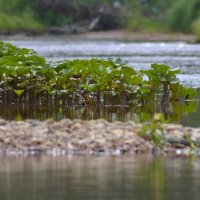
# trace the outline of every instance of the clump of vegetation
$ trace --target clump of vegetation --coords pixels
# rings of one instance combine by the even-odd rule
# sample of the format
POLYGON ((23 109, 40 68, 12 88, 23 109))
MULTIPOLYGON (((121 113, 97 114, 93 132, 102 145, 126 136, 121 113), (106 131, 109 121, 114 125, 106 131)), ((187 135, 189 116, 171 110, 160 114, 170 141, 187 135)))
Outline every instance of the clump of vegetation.
POLYGON ((39 103, 50 100, 57 104, 65 104, 69 105, 80 104, 92 105, 97 104, 119 104, 123 105, 132 104, 145 104, 151 101, 156 101, 164 104, 170 101, 175 101, 188 100, 196 94, 194 89, 181 85, 176 77, 180 70, 174 69, 170 69, 170 67, 165 65, 153 64, 150 70, 142 70, 138 73, 119 58, 115 61, 111 60, 94 59, 88 60, 67 60, 57 64, 51 63, 47 63, 44 58, 37 56, 33 50, 22 48, 18 48, 8 43, 0 42, 0 98, 5 102, 12 102, 17 100, 17 102, 27 102, 31 103, 35 100, 39 103))
POLYGON ((147 80, 146 84, 144 80, 144 85, 151 91, 150 95, 151 93, 156 101, 157 99, 162 102, 160 103, 165 103, 169 101, 179 101, 183 96, 185 100, 192 98, 196 95, 196 91, 194 89, 190 88, 187 87, 180 84, 179 81, 176 76, 178 74, 182 72, 178 69, 170 69, 170 67, 165 65, 159 64, 152 64, 151 67, 153 69, 147 70, 141 70, 140 72, 148 77, 148 82, 147 80))
MULTIPOLYGON (((194 142, 191 137, 188 133, 185 133, 184 136, 184 138, 188 143, 190 147, 190 149, 191 151, 195 149, 197 148, 196 144, 194 142)), ((191 152, 191 153, 192 153, 193 152, 191 152)))
POLYGON ((161 147, 164 143, 166 141, 164 135, 164 130, 162 126, 162 125, 164 122, 164 116, 162 114, 158 113, 157 112, 154 116, 152 121, 151 122, 147 122, 144 124, 143 124, 142 128, 139 133, 139 135, 143 138, 147 140, 153 141, 156 145, 157 146, 161 147))

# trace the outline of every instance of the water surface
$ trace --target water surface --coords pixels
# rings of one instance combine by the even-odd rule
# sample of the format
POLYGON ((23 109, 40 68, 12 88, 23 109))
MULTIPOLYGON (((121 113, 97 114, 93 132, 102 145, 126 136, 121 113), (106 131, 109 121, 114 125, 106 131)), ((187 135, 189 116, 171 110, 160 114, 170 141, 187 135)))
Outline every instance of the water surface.
POLYGON ((49 156, 17 157, 0 157, 0 199, 11 200, 20 200, 24 199, 35 200, 56 200, 54 199, 64 200, 68 199, 73 200, 120 200, 124 199, 129 200, 137 199, 160 200, 171 199, 182 200, 186 200, 190 199, 195 200, 199 199, 200 193, 199 189, 200 185, 200 173, 199 158, 179 158, 143 156, 135 156, 109 157, 90 157, 78 156, 68 157, 64 156, 56 157, 49 156))

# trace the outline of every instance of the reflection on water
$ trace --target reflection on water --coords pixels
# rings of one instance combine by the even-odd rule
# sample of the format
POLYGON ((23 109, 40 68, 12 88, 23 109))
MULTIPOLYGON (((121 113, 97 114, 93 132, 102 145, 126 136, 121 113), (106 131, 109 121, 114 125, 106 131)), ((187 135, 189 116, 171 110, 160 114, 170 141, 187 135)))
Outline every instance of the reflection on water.
POLYGON ((17 200, 27 199, 32 200, 56 200, 54 199, 64 200, 68 199, 73 200, 77 199, 100 200, 142 199, 155 200, 173 199, 180 200, 186 200, 190 199, 195 200, 199 199, 200 191, 199 192, 200 182, 200 173, 199 158, 169 158, 145 156, 135 156, 133 157, 129 156, 123 157, 80 157, 76 156, 70 157, 52 157, 48 156, 34 157, 1 157, 0 160, 0 199, 17 200))
POLYGON ((200 104, 193 102, 186 103, 175 103, 167 105, 156 104, 150 103, 145 106, 132 105, 128 106, 111 105, 107 106, 79 106, 57 106, 54 104, 36 104, 32 105, 26 104, 4 104, 0 103, 0 116, 5 119, 10 120, 36 119, 45 120, 51 118, 56 120, 60 120, 65 118, 74 119, 81 119, 86 120, 103 118, 109 121, 116 121, 114 120, 124 121, 133 120, 137 122, 141 122, 150 121, 155 113, 163 113, 164 117, 167 122, 178 123, 182 123, 183 125, 192 126, 194 127, 199 126, 200 122, 198 115, 200 108, 200 104))

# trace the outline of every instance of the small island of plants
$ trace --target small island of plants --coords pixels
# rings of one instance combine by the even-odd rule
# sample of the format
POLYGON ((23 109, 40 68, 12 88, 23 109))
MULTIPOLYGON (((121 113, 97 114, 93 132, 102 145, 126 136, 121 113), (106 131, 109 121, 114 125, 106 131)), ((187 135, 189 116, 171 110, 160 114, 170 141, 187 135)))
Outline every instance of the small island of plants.
MULTIPOLYGON (((60 62, 48 62, 33 51, 25 48, 19 48, 8 43, 0 42, 0 102, 4 104, 28 105, 32 106, 41 104, 46 106, 50 105, 66 107, 77 105, 89 107, 101 105, 117 105, 122 107, 131 105, 142 106, 153 102, 161 105, 165 107, 170 103, 177 102, 187 102, 194 98, 196 94, 196 90, 181 84, 176 75, 182 72, 178 69, 173 69, 168 66, 161 64, 152 64, 150 69, 144 70, 136 71, 125 62, 120 59, 114 60, 93 59, 87 60, 67 60, 60 62)), ((57 122, 52 120, 46 120, 45 122, 32 120, 20 121, 10 121, 0 120, 0 148, 1 152, 9 153, 27 153, 31 152, 36 153, 52 151, 51 152, 60 154, 79 153, 83 152, 87 154, 99 153, 116 154, 116 152, 125 153, 145 152, 150 151, 154 152, 160 146, 164 152, 176 151, 177 147, 182 149, 189 148, 190 150, 200 146, 199 129, 184 128, 179 125, 164 125, 165 120, 162 115, 156 114, 151 122, 144 124, 137 124, 132 121, 122 122, 115 121, 111 123, 101 119, 89 121, 75 120, 65 119, 57 122), (178 136, 174 136, 178 132, 178 136)))
POLYGON ((66 60, 58 63, 48 62, 43 58, 39 56, 32 50, 24 48, 19 48, 8 43, 0 42, 0 97, 2 102, 13 103, 22 103, 37 104, 50 102, 56 105, 90 105, 101 104, 105 105, 112 104, 126 105, 131 104, 145 105, 146 103, 154 101, 163 104, 174 101, 187 101, 196 95, 196 90, 180 84, 176 75, 182 72, 178 69, 172 69, 168 66, 161 64, 152 64, 151 69, 136 71, 125 62, 120 59, 114 60, 91 59, 89 60, 66 60))

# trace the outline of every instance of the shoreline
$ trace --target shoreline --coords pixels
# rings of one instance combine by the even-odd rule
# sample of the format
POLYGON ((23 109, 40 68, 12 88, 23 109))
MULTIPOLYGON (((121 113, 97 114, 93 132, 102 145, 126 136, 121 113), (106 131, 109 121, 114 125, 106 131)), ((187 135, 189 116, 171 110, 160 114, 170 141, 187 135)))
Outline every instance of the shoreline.
POLYGON ((32 40, 36 39, 41 40, 39 39, 46 40, 52 39, 55 40, 78 40, 106 40, 123 41, 132 42, 130 41, 137 42, 182 42, 195 43, 195 36, 193 35, 188 34, 168 33, 157 33, 159 32, 151 33, 135 32, 124 30, 116 30, 112 31, 95 31, 83 33, 67 34, 52 34, 48 33, 34 34, 27 33, 21 32, 23 33, 5 34, 0 34, 0 40, 12 40, 14 39, 19 40, 23 39, 24 40, 32 40))
POLYGON ((195 128, 183 127, 182 125, 168 124, 162 125, 164 131, 165 141, 162 147, 156 146, 154 142, 139 136, 138 133, 141 130, 142 124, 137 124, 132 121, 123 122, 117 121, 111 123, 103 119, 86 121, 80 120, 72 120, 66 119, 59 121, 48 120, 44 121, 29 120, 21 121, 8 121, 1 119, 0 122, 0 155, 39 155, 43 154, 59 156, 60 155, 135 155, 139 154, 164 155, 192 155, 200 155, 200 128, 195 128), (185 134, 189 135, 192 141, 197 146, 193 150, 189 141, 185 139, 185 134))
POLYGON ((144 41, 155 42, 164 41, 162 42, 178 41, 182 41, 192 43, 196 42, 195 41, 195 37, 196 36, 187 34, 167 33, 159 33, 157 32, 153 33, 135 32, 124 30, 118 30, 116 31, 104 31, 92 32, 84 33, 80 34, 80 36, 86 39, 97 39, 101 40, 102 39, 109 40, 113 39, 119 41, 136 41, 140 42, 144 41))

